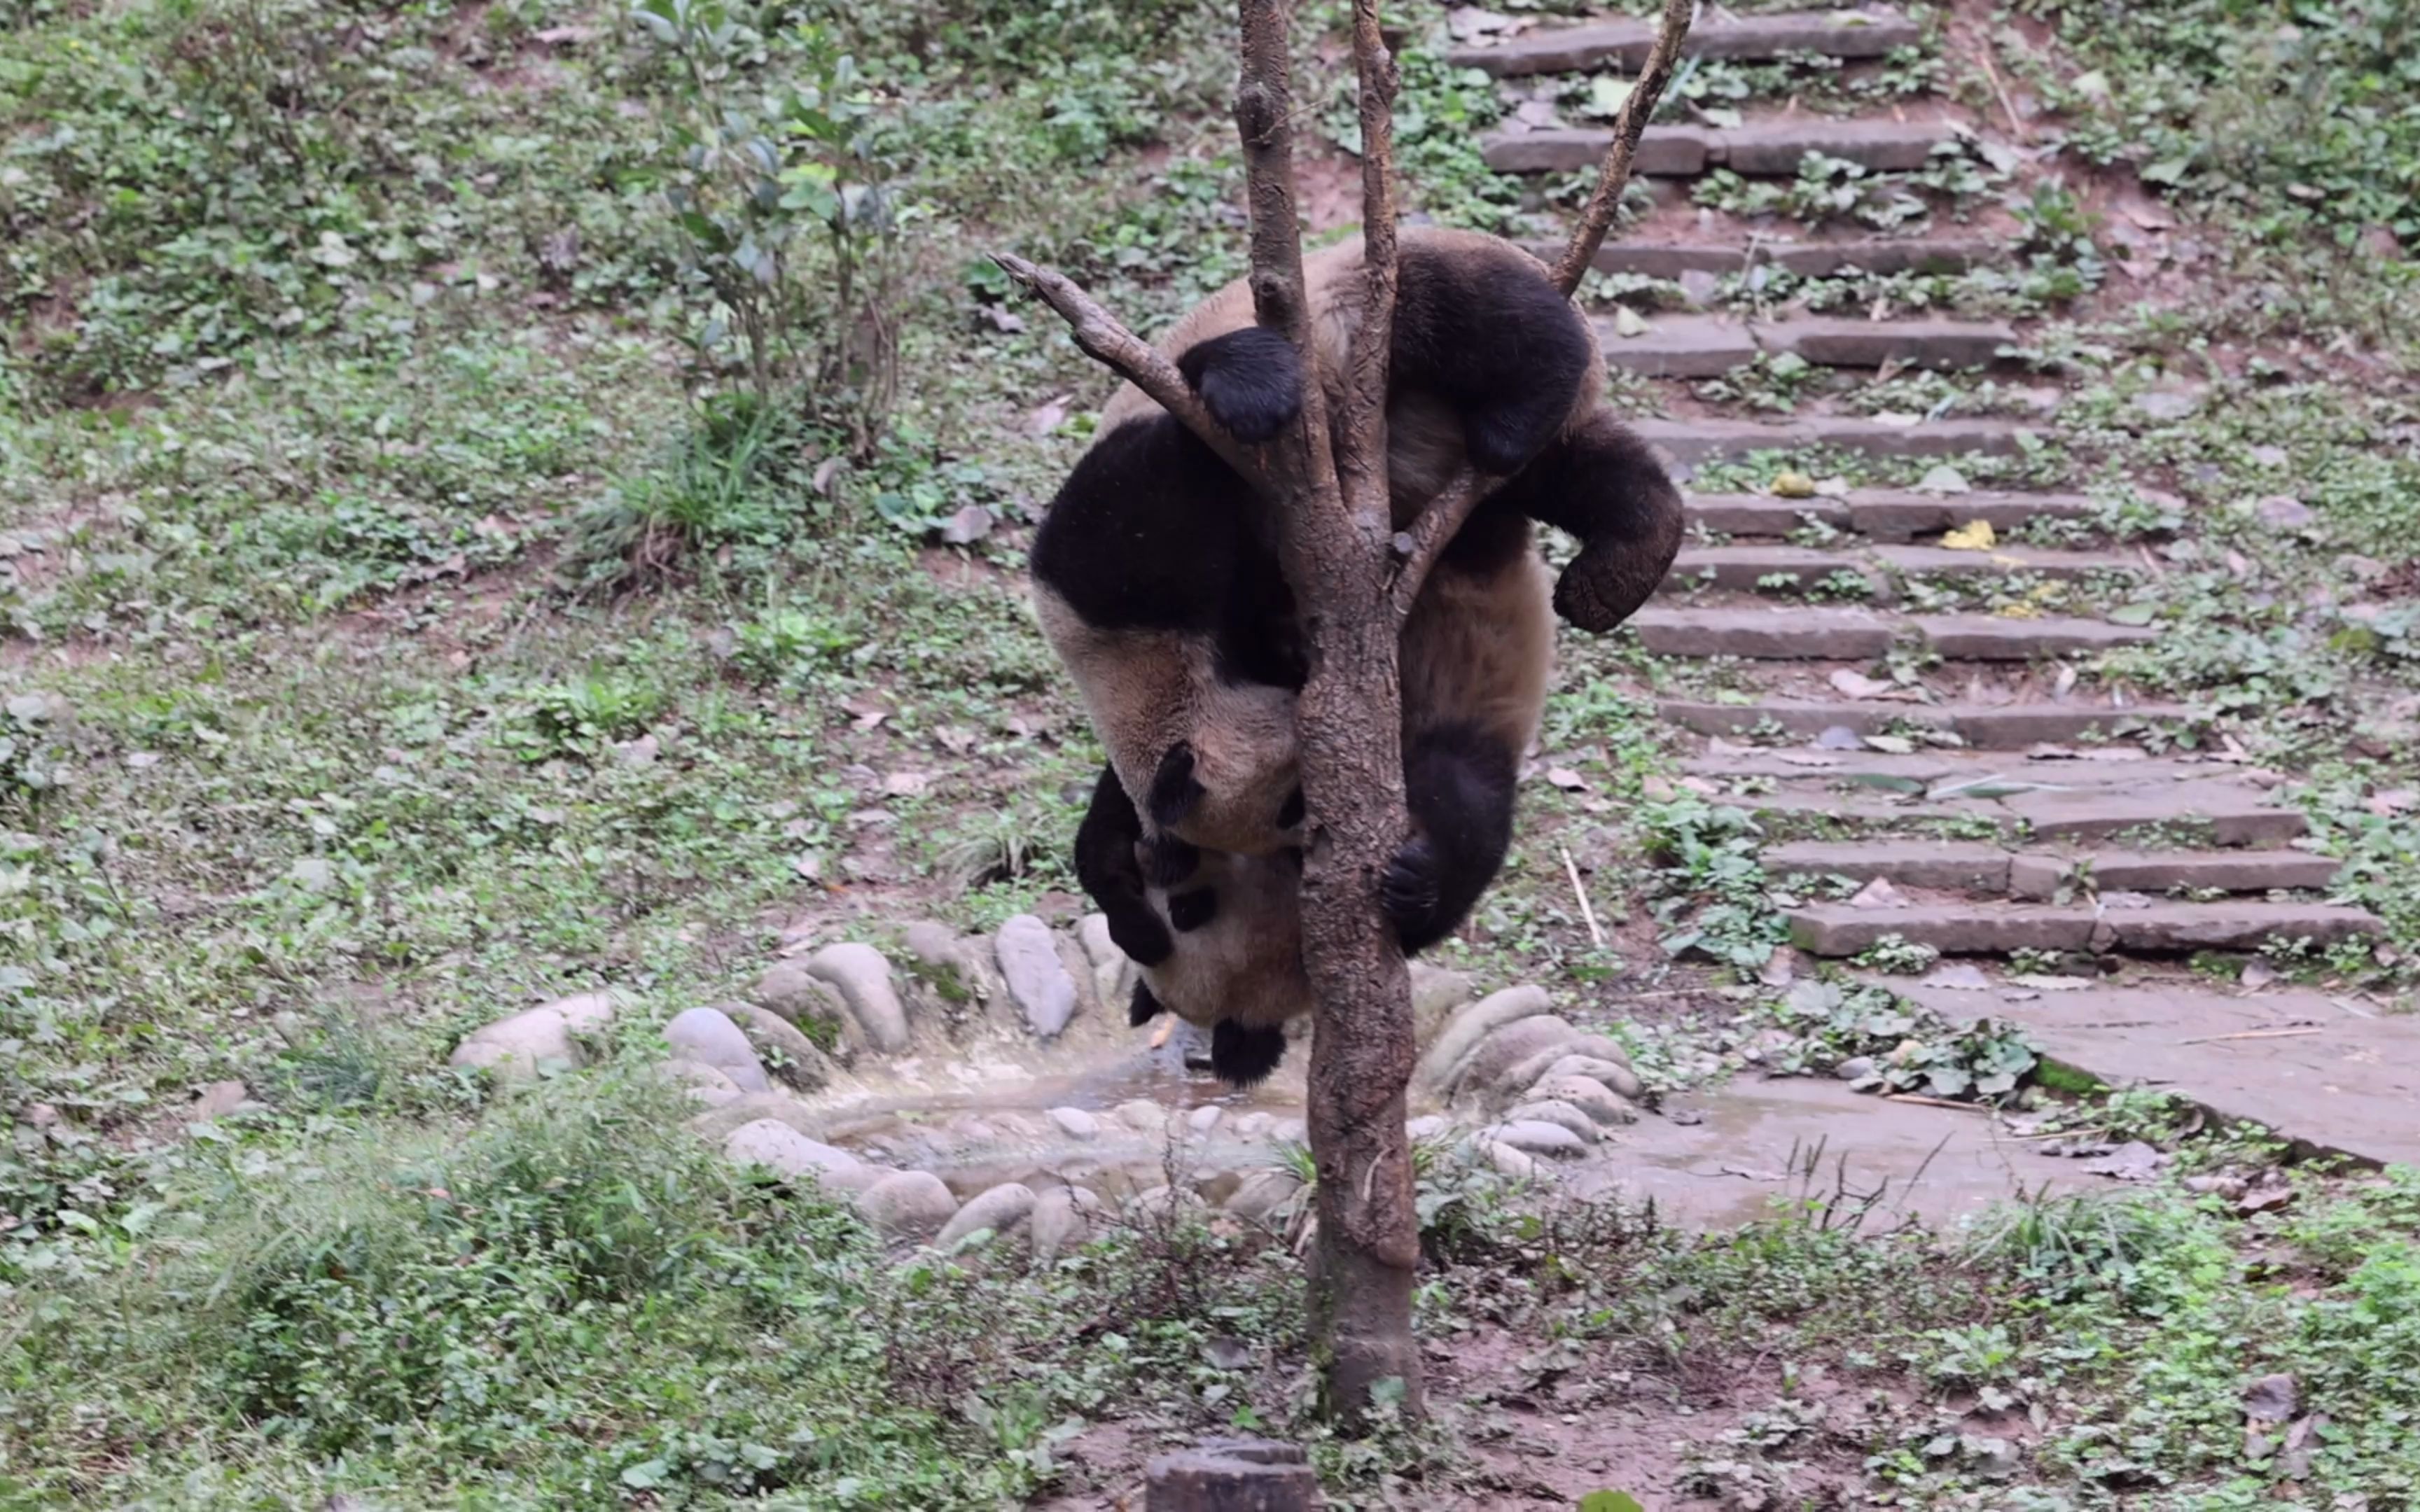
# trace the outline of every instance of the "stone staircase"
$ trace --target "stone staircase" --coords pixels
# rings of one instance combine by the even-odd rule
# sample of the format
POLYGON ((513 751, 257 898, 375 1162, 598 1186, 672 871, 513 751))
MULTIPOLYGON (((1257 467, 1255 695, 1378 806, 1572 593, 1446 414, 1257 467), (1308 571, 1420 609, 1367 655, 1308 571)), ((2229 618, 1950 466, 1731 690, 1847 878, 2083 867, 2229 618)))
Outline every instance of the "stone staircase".
MULTIPOLYGON (((1834 487, 1814 498, 1704 491, 1689 499, 1692 537, 1630 633, 1664 664, 1659 714, 1697 738, 1683 781, 1704 796, 1754 811, 1769 838, 1762 856, 1802 950, 1844 959, 1899 941, 1950 955, 2166 958, 2295 941, 2319 947, 2379 931, 2372 916, 2326 901, 2335 866, 2304 848, 2304 817, 2281 797, 2282 776, 2195 743, 2195 710, 2134 694, 2101 670, 2106 655, 2156 644, 2156 555, 2100 534, 2096 501, 2075 493, 1967 492, 1956 479, 1939 492, 1834 487)), ((1655 208, 1602 247, 1598 271, 1680 283, 1688 307, 1597 315, 1609 367, 1667 384, 1667 417, 1636 423, 1683 479, 1713 463, 1804 458, 1817 450, 1864 454, 1885 471, 1909 459, 2010 458, 2032 447, 2025 422, 2001 417, 1829 414, 1820 397, 1777 420, 1733 413, 1691 384, 1785 354, 1823 370, 1971 373, 2007 364, 2021 337, 2011 322, 1869 307, 1866 315, 1720 308, 1716 279, 1765 267, 1801 279, 1971 270, 2009 260, 2005 239, 1938 214, 1908 235, 1846 234, 1692 206, 1685 181, 1720 169, 1745 179, 1790 179, 1814 153, 1877 174, 1916 169, 1991 132, 1938 99, 1905 99, 1849 119, 1804 109, 1797 98, 1712 114, 1668 100, 1637 158, 1655 208)), ((1458 49, 1450 61, 1497 76, 1512 109, 1481 150, 1498 172, 1548 176, 1587 170, 1603 156, 1610 132, 1561 119, 1575 73, 1628 77, 1652 45, 1652 21, 1622 17, 1567 25, 1543 22, 1458 49)), ((1690 56, 1756 63, 1816 54, 1852 69, 1927 44, 1923 26, 1897 9, 1870 8, 1702 18, 1688 41, 1690 56)))

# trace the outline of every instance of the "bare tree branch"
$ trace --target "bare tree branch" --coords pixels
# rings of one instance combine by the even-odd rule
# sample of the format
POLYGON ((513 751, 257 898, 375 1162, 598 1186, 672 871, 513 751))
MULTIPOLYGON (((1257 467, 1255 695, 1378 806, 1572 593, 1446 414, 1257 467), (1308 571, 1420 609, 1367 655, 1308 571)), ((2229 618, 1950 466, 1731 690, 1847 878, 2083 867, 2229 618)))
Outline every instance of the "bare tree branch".
POLYGON ((1461 528, 1480 501, 1504 480, 1484 477, 1465 464, 1433 498, 1408 530, 1394 536, 1390 546, 1399 560, 1389 585, 1390 604, 1399 624, 1407 616, 1438 556, 1461 528))
POLYGON ((1392 178, 1391 107, 1400 78, 1383 37, 1376 0, 1355 0, 1353 46, 1358 78, 1358 118, 1363 187, 1364 289, 1360 321, 1351 353, 1347 411, 1336 432, 1338 474, 1344 502, 1367 531, 1382 532, 1390 528, 1390 497, 1388 473, 1387 408, 1393 324, 1398 284, 1397 217, 1392 178))
POLYGON ((1309 335, 1293 162, 1290 109, 1290 6, 1283 0, 1239 0, 1241 66, 1234 114, 1246 164, 1250 237, 1250 282, 1258 324, 1278 331, 1307 350, 1309 335))
POLYGON ((1567 296, 1576 291, 1611 225, 1630 177, 1631 165, 1644 131, 1669 83, 1696 10, 1696 0, 1664 0, 1655 43, 1616 117, 1612 139, 1589 199, 1561 260, 1553 271, 1556 284, 1567 296))
POLYGON ((1208 444, 1247 478, 1259 478, 1262 469, 1250 451, 1224 432, 1171 362, 1129 331, 1113 316, 1065 276, 1011 254, 994 253, 991 259, 1021 285, 1036 294, 1066 321, 1079 348, 1132 383, 1208 444))

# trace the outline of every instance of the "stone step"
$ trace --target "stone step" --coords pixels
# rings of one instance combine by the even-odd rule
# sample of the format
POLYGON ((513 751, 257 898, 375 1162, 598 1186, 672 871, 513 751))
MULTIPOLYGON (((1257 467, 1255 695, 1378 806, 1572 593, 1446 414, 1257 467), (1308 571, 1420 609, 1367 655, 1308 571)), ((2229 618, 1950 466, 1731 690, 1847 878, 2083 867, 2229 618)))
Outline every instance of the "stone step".
POLYGON ((1806 594, 1833 584, 1859 593, 1875 602, 1888 599, 1894 587, 1886 574, 1853 555, 1825 549, 1773 545, 1688 548, 1677 553, 1660 591, 1668 594, 1708 588, 1730 592, 1806 594))
POLYGON ((1810 317, 1753 323, 1723 316, 1668 315, 1655 316, 1637 334, 1624 334, 1612 317, 1596 318, 1599 342, 1608 367, 1660 378, 1714 378, 1752 361, 1759 354, 1792 353, 1818 365, 1866 368, 1886 365, 1949 370, 1989 366, 2016 336, 2005 322, 1936 319, 1876 321, 1810 317))
POLYGON ((2090 852, 2074 856, 2038 852, 2013 852, 1990 843, 1911 839, 1841 841, 1801 841, 1767 846, 1760 857, 1768 875, 1841 876, 1861 884, 1882 877, 1900 887, 2045 900, 2069 882, 2087 880, 2098 891, 2159 894, 2177 889, 2258 893, 2278 889, 2315 890, 2331 887, 2341 864, 2334 858, 2293 850, 2128 852, 2090 852))
POLYGON ((1902 543, 1983 520, 2000 533, 2013 532, 2034 519, 2091 521, 2099 517, 2099 506, 2082 495, 1981 492, 1947 496, 1901 490, 1856 489, 1842 498, 1788 499, 1764 495, 1693 494, 1685 501, 1690 519, 1705 528, 1738 536, 1787 536, 1811 518, 1834 529, 1860 533, 1877 540, 1902 543))
MULTIPOLYGON (((1848 59, 1876 58, 1922 40, 1922 27, 1896 10, 1873 8, 1737 15, 1710 12, 1700 16, 1683 41, 1683 55, 1726 59, 1770 59, 1801 53, 1848 59)), ((1613 67, 1636 72, 1652 52, 1657 27, 1652 19, 1615 18, 1582 24, 1535 28, 1500 40, 1454 48, 1448 54, 1450 67, 1479 69, 1500 77, 1613 67)))
POLYGON ((2013 456, 2022 452, 2031 428, 2002 419, 1947 417, 1907 424, 1861 417, 1808 416, 1775 424, 1723 418, 1631 420, 1628 426, 1675 466, 1687 467, 1713 460, 1737 460, 1759 453, 1801 454, 1818 448, 1837 448, 1892 457, 2013 456))
MULTIPOLYGON (((2075 580, 2100 575, 2127 575, 2140 570, 2139 559, 2121 553, 2017 547, 1971 551, 1916 546, 1881 545, 1860 551, 1763 544, 1686 548, 1676 555, 1662 588, 1667 594, 1708 587, 1730 592, 1807 594, 1856 579, 1873 602, 1888 602, 1896 596, 1896 581, 1908 579, 1968 579, 2023 574, 2050 580, 2075 580)), ((1944 620, 1971 621, 1978 616, 1944 616, 1944 620)), ((1980 639, 1970 625, 1964 628, 1970 639, 1980 639)))
POLYGON ((1884 545, 1870 548, 1873 559, 1903 577, 1968 579, 2023 573, 2045 579, 2071 580, 2100 575, 2135 576, 2143 571, 2141 557, 2128 553, 2001 545, 1986 550, 1963 550, 1915 545, 1884 545))
POLYGON ((2017 751, 1936 749, 1902 754, 1859 749, 1835 750, 1806 747, 1738 748, 1683 760, 1683 774, 1711 779, 1882 788, 1912 782, 1941 787, 1947 792, 1975 788, 2007 788, 2015 784, 2038 784, 2068 790, 2157 788, 2182 782, 2226 779, 2243 774, 2243 767, 2223 762, 2149 756, 2132 747, 2093 748, 2078 757, 2035 757, 2017 751))
POLYGON ((2126 626, 2086 618, 2045 617, 2027 620, 1988 615, 1916 616, 1909 622, 1926 646, 1947 660, 2008 661, 2024 662, 2050 657, 2093 655, 2121 646, 2144 643, 2155 639, 2157 632, 2146 627, 2126 626))
POLYGON ((1918 793, 1819 792, 1800 788, 1730 797, 1727 801, 1756 813, 1818 816, 1854 825, 1885 828, 1939 820, 1972 825, 1981 821, 2005 837, 2030 836, 2035 842, 2086 842, 2132 834, 2170 832, 2194 843, 2239 847, 2283 844, 2307 833, 2307 821, 2299 810, 2273 806, 2266 793, 2231 782, 2212 781, 2155 787, 2064 792, 2047 790, 2009 791, 2009 784, 1934 784, 1918 793))
POLYGON ((1889 617, 1865 611, 1773 608, 1681 609, 1651 605, 1629 622, 1649 652, 1671 656, 1733 656, 1752 659, 1865 661, 1882 656, 1896 641, 1921 643, 1948 660, 2020 661, 2096 652, 2151 640, 2157 632, 2086 619, 2045 618, 2024 620, 1978 615, 1889 617))
MULTIPOLYGON (((1810 153, 1849 161, 1873 172, 1904 171, 1922 166, 1941 145, 1958 141, 1958 131, 1947 122, 1907 122, 1803 117, 1723 129, 1653 125, 1643 132, 1634 161, 1634 173, 1652 177, 1689 178, 1716 166, 1748 177, 1792 177, 1810 153)), ((1548 127, 1505 130, 1481 138, 1482 160, 1493 171, 1511 174, 1577 172, 1596 168, 1612 142, 1611 131, 1600 128, 1548 127)))
POLYGON ((2273 941, 2307 940, 2321 946, 2381 933, 2381 920, 2360 909, 2325 904, 2229 901, 2211 903, 2157 903, 2133 908, 1979 902, 1915 904, 1897 908, 1864 908, 1843 903, 1812 904, 1787 913, 1792 944, 1821 958, 1854 956, 1891 935, 1954 955, 2006 955, 2020 949, 2171 954, 2205 949, 2252 950, 2273 941))
MULTIPOLYGON (((1881 275, 1912 272, 1949 274, 2006 261, 2006 245, 1987 239, 1945 236, 1815 242, 1800 244, 1670 243, 1610 241, 1601 244, 1590 265, 1596 271, 1676 281, 1684 273, 1730 274, 1763 265, 1805 278, 1826 278, 1852 270, 1881 275)), ((1562 255, 1562 243, 1531 243, 1531 252, 1551 265, 1562 255)))
POLYGON ((2195 712, 2187 705, 2160 702, 2118 706, 2080 702, 1994 705, 1970 704, 1923 705, 1766 698, 1744 704, 1672 699, 1657 702, 1660 718, 1699 733, 1726 736, 1746 735, 1767 726, 1807 739, 1838 726, 1862 735, 1885 734, 1894 724, 1952 734, 1972 749, 2014 751, 2043 744, 2066 745, 2091 738, 2117 738, 2141 726, 2190 723, 2195 712))
POLYGON ((2304 1152, 2334 1151, 2372 1162, 2420 1165, 2420 1021, 2385 1012, 2352 996, 2273 988, 2247 994, 2181 981, 2122 989, 2079 984, 2079 990, 2042 991, 2018 983, 1983 991, 1891 978, 1889 987, 1962 1026, 1980 1016, 2015 1021, 2044 1056, 2116 1087, 2154 1086, 2197 1103, 2221 1119, 2249 1121, 2271 1129, 2304 1152))
POLYGON ((2155 825, 2174 828, 2222 846, 2254 846, 2282 843, 2308 833, 2307 818, 2298 810, 2275 806, 2266 793, 2226 780, 2215 779, 2118 794, 2038 791, 2016 794, 1995 801, 2026 823, 2035 838, 2047 841, 2098 841, 2155 825))

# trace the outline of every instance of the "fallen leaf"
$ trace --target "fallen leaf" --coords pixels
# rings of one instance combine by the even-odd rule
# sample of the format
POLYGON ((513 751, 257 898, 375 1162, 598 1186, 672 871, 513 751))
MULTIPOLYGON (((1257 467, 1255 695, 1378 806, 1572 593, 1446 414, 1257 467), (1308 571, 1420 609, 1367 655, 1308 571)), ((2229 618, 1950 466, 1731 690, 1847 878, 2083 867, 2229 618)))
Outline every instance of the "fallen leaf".
POLYGON ((2406 788, 2381 791, 2372 795, 2365 802, 2365 809, 2380 817, 2392 817, 2412 808, 2416 802, 2420 802, 2420 794, 2412 789, 2406 788))
POLYGON ((1862 737, 1851 727, 1844 725, 1828 726, 1820 733, 1814 744, 1819 750, 1856 750, 1862 748, 1862 737))
POLYGON ((994 518, 990 511, 983 505, 970 504, 959 508, 940 529, 940 539, 948 545, 970 545, 984 538, 993 528, 994 518))
POLYGON ((1788 499, 1800 499, 1815 497, 1817 486, 1814 479, 1803 472, 1784 471, 1775 477, 1771 485, 1771 491, 1774 496, 1788 499))
POLYGON ((1547 782, 1559 790, 1570 792, 1585 791, 1588 786, 1587 780, 1575 771, 1567 767, 1550 767, 1544 774, 1547 782))
POLYGON ((2036 974, 2019 974, 2009 979, 2014 983, 2046 992, 2068 992, 2087 990, 2094 985, 2090 980, 2077 977, 2036 974))
POLYGON ((2103 1158, 2090 1162, 2079 1168, 2087 1173, 2105 1176, 2122 1181, 2140 1182, 2152 1180, 2169 1158, 2153 1147, 2142 1141, 2127 1141, 2103 1158))
POLYGON ((1955 468, 1945 464, 1933 467, 1925 473, 1915 486, 1916 491, 1941 494, 1962 494, 1972 491, 1972 486, 1961 471, 1955 468))
POLYGON ((1965 526, 1947 532, 1941 538, 1940 544, 1944 548, 1955 550, 1991 550, 1998 544, 1996 534, 1989 519, 1978 519, 1965 526))
POLYGON ((1058 429, 1066 418, 1065 395, 1051 397, 1027 414, 1025 424, 1029 433, 1037 436, 1046 436, 1058 429))
POLYGON ((2248 990, 2257 991, 2271 985, 2279 979, 2280 974, 2265 960, 2255 957, 2246 962, 2240 975, 2240 983, 2248 990))
POLYGON ((1875 679, 1847 669, 1833 671, 1827 680, 1832 687, 1851 699, 1869 700, 1885 698, 1899 691, 1895 685, 1885 680, 1875 679))
POLYGON ((1876 734, 1864 737, 1864 744, 1871 749, 1887 754, 1909 755, 1914 753, 1915 742, 1904 736, 1876 734))
MULTIPOLYGON (((1812 751, 1793 751, 1778 752, 1778 760, 1792 765, 1812 768, 1833 768, 1841 765, 1841 759, 1837 756, 1812 751)), ((1854 735, 1849 748, 1856 748, 1854 735)))
POLYGON ((2246 1419, 2257 1424, 2279 1425, 2295 1418, 2300 1404, 2299 1386, 2294 1376, 2281 1373, 2265 1376, 2252 1382, 2243 1393, 2242 1405, 2246 1419))
POLYGON ((1815 496, 1826 498, 1846 498, 1853 488, 1847 477, 1836 475, 1817 481, 1815 487, 1815 496))
POLYGON ((1908 906, 1908 899, 1885 877, 1876 876, 1848 901, 1849 906, 1869 909, 1900 908, 1908 906))
POLYGON ((1614 324, 1617 334, 1625 338, 1635 338, 1648 333, 1652 328, 1644 318, 1627 307, 1617 305, 1614 312, 1614 324))
POLYGON ((888 796, 911 797, 921 796, 928 790, 934 775, 930 773, 903 771, 890 774, 881 780, 881 792, 888 796))

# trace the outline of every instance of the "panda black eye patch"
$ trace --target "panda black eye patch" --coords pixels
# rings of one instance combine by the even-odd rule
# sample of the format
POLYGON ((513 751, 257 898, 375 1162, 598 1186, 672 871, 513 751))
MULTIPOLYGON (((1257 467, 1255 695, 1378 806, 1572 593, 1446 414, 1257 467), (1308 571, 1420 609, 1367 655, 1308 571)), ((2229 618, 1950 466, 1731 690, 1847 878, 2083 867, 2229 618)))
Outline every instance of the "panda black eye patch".
POLYGON ((1214 920, 1218 913, 1218 895, 1213 888, 1201 888, 1190 892, 1171 896, 1168 901, 1168 914, 1171 926, 1178 933, 1188 933, 1201 929, 1214 920))

